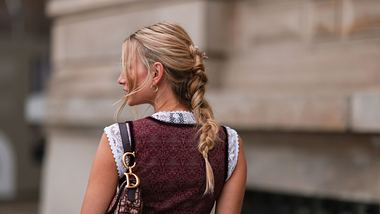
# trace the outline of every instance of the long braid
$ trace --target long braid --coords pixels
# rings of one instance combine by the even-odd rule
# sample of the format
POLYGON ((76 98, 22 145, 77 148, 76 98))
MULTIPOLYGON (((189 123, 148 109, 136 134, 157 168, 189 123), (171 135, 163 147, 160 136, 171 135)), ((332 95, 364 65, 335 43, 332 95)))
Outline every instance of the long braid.
POLYGON ((207 101, 204 97, 205 91, 205 87, 208 81, 208 79, 205 73, 203 61, 204 54, 200 53, 198 49, 192 45, 190 45, 190 51, 195 59, 195 64, 193 68, 194 75, 192 79, 188 83, 188 92, 191 97, 191 108, 197 121, 200 126, 199 132, 199 139, 198 150, 202 155, 205 161, 206 177, 206 188, 204 194, 210 193, 214 193, 214 177, 213 170, 208 158, 208 152, 214 148, 216 140, 218 137, 219 125, 214 118, 213 112, 211 107, 207 101))

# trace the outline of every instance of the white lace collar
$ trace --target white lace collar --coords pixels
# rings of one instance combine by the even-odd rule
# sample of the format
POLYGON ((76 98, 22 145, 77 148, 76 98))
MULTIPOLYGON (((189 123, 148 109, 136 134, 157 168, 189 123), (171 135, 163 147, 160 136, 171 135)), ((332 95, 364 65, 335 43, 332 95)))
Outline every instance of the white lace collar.
POLYGON ((196 120, 192 112, 188 111, 158 111, 150 116, 158 120, 171 123, 186 124, 195 124, 196 122, 196 120))

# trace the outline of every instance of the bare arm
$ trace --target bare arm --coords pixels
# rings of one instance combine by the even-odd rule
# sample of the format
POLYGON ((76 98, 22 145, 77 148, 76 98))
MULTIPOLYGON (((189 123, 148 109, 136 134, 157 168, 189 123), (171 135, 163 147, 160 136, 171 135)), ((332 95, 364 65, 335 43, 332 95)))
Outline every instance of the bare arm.
POLYGON ((111 201, 116 189, 118 178, 116 167, 113 157, 112 152, 108 144, 108 140, 105 134, 103 134, 98 147, 92 167, 85 196, 82 205, 81 214, 104 214, 106 211, 110 202, 111 201))
POLYGON ((242 204, 244 196, 247 176, 247 166, 244 151, 244 145, 243 141, 239 136, 239 151, 237 164, 234 171, 231 176, 225 184, 221 194, 216 204, 216 214, 239 214, 241 211, 242 204))

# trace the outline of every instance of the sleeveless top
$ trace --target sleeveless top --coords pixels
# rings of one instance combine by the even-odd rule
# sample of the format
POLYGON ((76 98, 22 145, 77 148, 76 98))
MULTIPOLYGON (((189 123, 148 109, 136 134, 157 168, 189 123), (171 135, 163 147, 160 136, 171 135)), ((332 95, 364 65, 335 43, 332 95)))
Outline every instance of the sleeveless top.
MULTIPOLYGON (((214 193, 203 195, 206 180, 204 159, 197 149, 199 138, 197 131, 196 122, 194 116, 191 112, 181 111, 173 111, 169 112, 157 112, 150 116, 132 122, 130 128, 130 140, 135 142, 136 158, 136 166, 133 172, 140 177, 144 206, 143 213, 210 213, 213 207, 214 203, 219 197, 225 182, 231 175, 236 166, 237 162, 239 145, 237 132, 231 128, 226 126, 222 126, 218 134, 221 141, 208 153, 209 161, 213 169, 214 177, 214 193)), ((121 161, 123 153, 123 149, 118 124, 116 123, 104 129, 106 135, 115 160, 119 177, 123 177, 125 170, 121 161)))

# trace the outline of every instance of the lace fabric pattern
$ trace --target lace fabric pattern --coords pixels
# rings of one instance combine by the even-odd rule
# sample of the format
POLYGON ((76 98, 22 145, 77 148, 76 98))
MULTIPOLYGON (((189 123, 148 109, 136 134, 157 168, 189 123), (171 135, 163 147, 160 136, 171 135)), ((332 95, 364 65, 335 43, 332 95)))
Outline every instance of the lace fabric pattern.
POLYGON ((238 157, 239 151, 239 147, 238 136, 237 132, 233 129, 227 126, 225 126, 227 130, 228 138, 228 167, 227 180, 230 178, 237 164, 238 157))
MULTIPOLYGON (((104 128, 104 131, 108 139, 109 144, 116 164, 119 177, 122 177, 126 170, 122 164, 123 148, 119 128, 117 123, 111 125, 104 128)), ((239 148, 238 136, 237 131, 227 126, 225 126, 227 131, 228 137, 228 165, 227 180, 229 179, 233 172, 236 166, 238 158, 239 148)), ((190 112, 186 111, 172 111, 168 112, 157 112, 150 116, 156 119, 161 121, 180 124, 195 124, 196 122, 194 115, 190 112)))
POLYGON ((182 124, 195 124, 196 122, 196 120, 194 116, 191 112, 185 111, 173 111, 167 112, 163 111, 161 112, 157 112, 152 115, 152 117, 158 120, 164 121, 167 122, 182 124))
POLYGON ((124 153, 124 149, 123 149, 121 137, 119 127, 117 123, 111 125, 104 128, 104 131, 108 139, 109 145, 111 149, 117 168, 118 173, 119 177, 123 177, 122 176, 126 171, 122 163, 122 157, 124 153))

